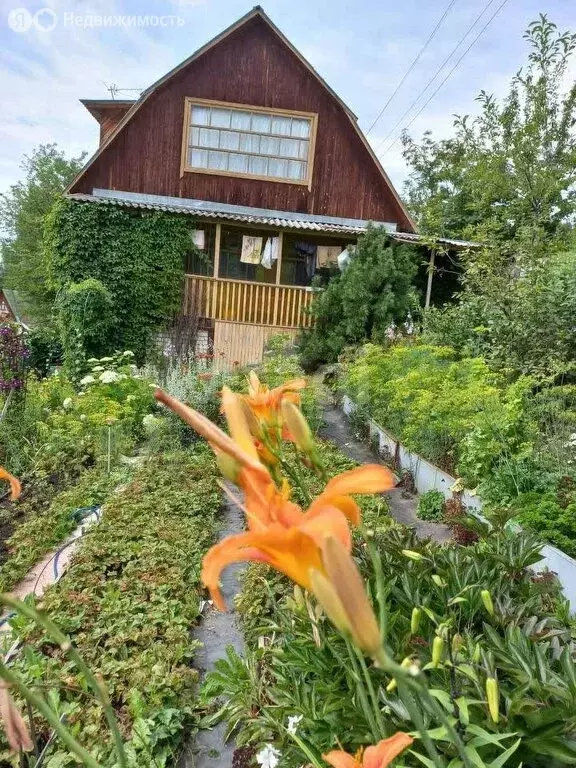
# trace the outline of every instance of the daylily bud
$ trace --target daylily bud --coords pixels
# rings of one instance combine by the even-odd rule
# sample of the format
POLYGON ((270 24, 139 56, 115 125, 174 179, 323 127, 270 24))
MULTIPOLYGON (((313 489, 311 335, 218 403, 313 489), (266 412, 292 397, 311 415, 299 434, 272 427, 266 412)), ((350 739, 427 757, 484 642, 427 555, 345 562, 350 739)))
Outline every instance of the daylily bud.
POLYGON ((433 643, 432 654, 432 662, 434 666, 438 666, 441 662, 443 653, 444 645, 444 639, 439 636, 435 636, 433 643))
POLYGON ((368 600, 363 581, 351 556, 340 541, 332 536, 327 536, 324 540, 322 546, 322 557, 328 579, 334 590, 349 628, 349 632, 355 644, 373 658, 382 657, 382 641, 379 627, 372 608, 368 600))
POLYGON ((463 645, 463 637, 457 633, 453 636, 451 645, 453 653, 458 653, 461 649, 463 645))
POLYGON ((475 663, 479 663, 481 656, 481 651, 480 644, 477 643, 475 646, 472 657, 472 661, 475 663))
POLYGON ((302 589, 297 583, 294 586, 293 594, 294 600, 296 604, 299 608, 306 608, 306 602, 304 594, 302 589))
POLYGON ((282 417, 290 433, 292 439, 298 448, 304 453, 309 454, 313 452, 315 447, 311 430, 299 407, 285 398, 281 403, 281 407, 282 417))
POLYGON ((498 723, 499 719, 499 689, 497 680, 491 676, 486 679, 486 692, 489 710, 491 718, 494 723, 498 723))
POLYGON ((443 587, 447 585, 446 584, 442 578, 437 574, 433 574, 431 577, 433 582, 439 587, 443 587))
MULTIPOLYGON (((410 673, 414 676, 418 674, 418 665, 414 662, 410 656, 403 658, 400 666, 405 669, 410 670, 410 673)), ((397 686, 396 678, 392 678, 386 687, 386 692, 391 692, 395 690, 397 686)))
POLYGON ((419 561, 423 559, 423 555, 417 552, 410 550, 404 549, 403 551, 402 549, 402 554, 408 558, 415 561, 419 561))
POLYGON ((481 598, 484 606, 486 610, 490 616, 494 616, 495 610, 494 612, 494 607, 491 595, 488 590, 481 590, 481 598))
POLYGON ((411 634, 413 635, 417 633, 420 624, 421 614, 422 613, 420 608, 414 607, 412 611, 411 620, 411 634))
POLYGON ((233 483, 237 485, 239 473, 241 469, 240 463, 230 456, 214 448, 215 452, 217 465, 223 477, 233 483))

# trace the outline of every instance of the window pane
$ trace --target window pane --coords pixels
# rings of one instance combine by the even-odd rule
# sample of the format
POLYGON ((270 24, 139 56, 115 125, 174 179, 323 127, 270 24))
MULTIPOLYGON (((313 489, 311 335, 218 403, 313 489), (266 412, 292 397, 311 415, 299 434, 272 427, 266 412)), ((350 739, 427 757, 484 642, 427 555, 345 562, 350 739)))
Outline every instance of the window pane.
POLYGON ((229 128, 230 126, 231 114, 229 110, 217 108, 213 108, 211 116, 211 125, 216 127, 229 128))
POLYGON ((299 155, 299 142, 293 139, 280 139, 280 155, 284 157, 292 157, 297 158, 299 155))
POLYGON ((240 134, 240 150, 248 152, 258 153, 260 150, 260 136, 255 135, 251 134, 240 134))
POLYGON ((243 173, 247 173, 249 169, 248 166, 248 156, 234 153, 229 155, 229 161, 228 170, 243 173))
POLYGON ((305 178, 305 170, 306 164, 301 162, 293 161, 289 161, 288 166, 288 177, 292 179, 296 179, 301 180, 305 178))
POLYGON ((210 109, 208 107, 200 106, 192 106, 192 123, 196 124, 207 125, 209 124, 210 113, 210 109))
POLYGON ((240 134, 230 131, 220 131, 220 143, 219 145, 221 149, 237 150, 239 147, 239 142, 240 134))
POLYGON ((275 134, 290 136, 291 128, 291 117, 283 117, 277 116, 272 119, 272 128, 271 132, 275 134))
POLYGON ((293 118, 292 121, 291 132, 292 136, 304 138, 308 138, 310 135, 310 131, 311 121, 307 119, 293 118))
POLYGON ((268 159, 263 157, 251 156, 249 159, 249 172, 258 175, 268 175, 268 159))
POLYGON ((288 163, 291 161, 285 160, 275 159, 271 158, 269 161, 269 175, 273 177, 280 178, 288 178, 288 163))
POLYGON ((191 142, 192 144, 197 146, 199 145, 199 141, 200 129, 198 128, 192 128, 191 138, 191 142))
POLYGON ((260 153, 268 155, 276 155, 280 154, 280 139, 273 137, 262 136, 260 140, 260 153))
POLYGON ((199 130, 198 145, 202 147, 208 147, 219 148, 219 131, 217 130, 207 128, 203 128, 199 130))
POLYGON ((302 159, 307 159, 308 157, 309 146, 309 142, 307 141, 300 141, 299 144, 299 157, 302 159))
POLYGON ((192 149, 189 154, 189 164, 191 167, 204 168, 208 168, 208 152, 202 150, 192 149))
POLYGON ((233 110, 231 113, 231 127, 235 129, 250 130, 251 126, 251 113, 237 110, 233 110))
POLYGON ((270 133, 271 121, 270 116, 264 114, 256 113, 252 113, 252 126, 251 130, 263 133, 270 133))
POLYGON ((227 170, 228 160, 228 153, 211 151, 209 153, 208 166, 210 169, 219 170, 227 170))

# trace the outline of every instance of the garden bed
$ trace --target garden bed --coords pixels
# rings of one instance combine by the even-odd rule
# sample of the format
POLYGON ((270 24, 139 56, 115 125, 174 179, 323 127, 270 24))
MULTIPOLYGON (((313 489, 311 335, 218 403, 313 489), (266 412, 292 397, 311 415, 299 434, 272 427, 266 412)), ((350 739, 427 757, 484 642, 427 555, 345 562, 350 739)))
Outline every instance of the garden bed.
MULTIPOLYGON (((379 452, 398 465, 398 469, 410 472, 417 491, 422 494, 432 490, 440 491, 448 499, 453 497, 453 488, 458 488, 457 479, 417 454, 409 450, 387 431, 372 420, 368 420, 367 426, 371 440, 376 442, 379 452)), ((556 574, 566 597, 570 601, 572 613, 576 615, 576 560, 551 544, 544 544, 541 548, 541 560, 538 564, 536 571, 550 570, 556 574)), ((465 509, 482 519, 483 501, 469 490, 462 488, 458 492, 465 509)), ((346 394, 342 400, 342 412, 349 417, 354 415, 355 405, 346 394)))
MULTIPOLYGON (((198 617, 201 592, 199 584, 200 561, 216 532, 221 501, 213 457, 206 447, 198 445, 193 452, 179 452, 149 459, 127 487, 107 500, 101 522, 84 537, 71 566, 60 582, 46 592, 42 600, 45 611, 70 639, 95 674, 103 680, 119 720, 131 766, 163 766, 169 764, 179 744, 186 725, 190 723, 195 700, 196 673, 192 667, 196 645, 191 639, 191 630, 198 617)), ((105 766, 113 763, 113 748, 101 707, 86 693, 84 681, 74 666, 47 637, 19 619, 19 634, 26 642, 26 651, 15 663, 15 668, 31 686, 49 690, 52 703, 59 715, 66 715, 80 742, 105 766)), ((63 746, 56 745, 50 759, 63 766, 75 764, 63 746)), ((18 765, 18 759, 3 751, 0 755, 7 765, 18 765)), ((47 734, 45 720, 37 719, 38 734, 47 734)))

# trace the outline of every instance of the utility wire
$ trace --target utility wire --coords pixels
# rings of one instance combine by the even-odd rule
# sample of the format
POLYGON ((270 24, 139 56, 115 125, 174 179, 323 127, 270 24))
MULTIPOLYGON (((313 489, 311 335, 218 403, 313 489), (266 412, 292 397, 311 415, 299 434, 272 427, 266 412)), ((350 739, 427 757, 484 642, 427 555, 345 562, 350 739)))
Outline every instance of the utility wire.
POLYGON ((389 140, 396 130, 406 117, 418 103, 456 52, 461 46, 470 33, 478 23, 484 14, 496 0, 489 0, 484 7, 445 59, 425 86, 419 93, 385 137, 381 141, 375 151, 377 155, 384 144, 389 140))
MULTIPOLYGON (((424 110, 454 72, 471 49, 476 43, 494 19, 506 4, 509 0, 504 0, 494 12, 458 60, 439 85, 416 114, 411 119, 405 127, 404 130, 408 129, 424 110)), ((383 154, 389 152, 399 139, 401 134, 399 134, 386 149, 383 154)))
POLYGON ((451 0, 423 46, 412 62, 393 92, 386 102, 384 106, 366 132, 365 135, 368 136, 380 119, 404 83, 415 67, 433 39, 451 9, 457 0, 451 0))

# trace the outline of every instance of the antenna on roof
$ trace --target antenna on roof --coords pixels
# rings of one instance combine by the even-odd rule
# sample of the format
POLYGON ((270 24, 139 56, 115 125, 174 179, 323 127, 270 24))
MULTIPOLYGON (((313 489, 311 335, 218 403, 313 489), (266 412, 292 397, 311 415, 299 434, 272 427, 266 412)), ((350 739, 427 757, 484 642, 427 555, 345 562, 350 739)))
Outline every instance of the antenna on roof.
POLYGON ((104 86, 109 93, 112 100, 116 99, 116 98, 119 93, 131 92, 140 93, 144 90, 141 88, 119 88, 115 83, 108 85, 104 82, 104 86))

